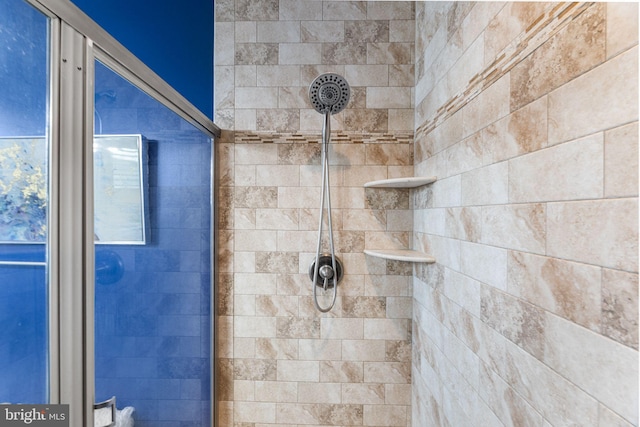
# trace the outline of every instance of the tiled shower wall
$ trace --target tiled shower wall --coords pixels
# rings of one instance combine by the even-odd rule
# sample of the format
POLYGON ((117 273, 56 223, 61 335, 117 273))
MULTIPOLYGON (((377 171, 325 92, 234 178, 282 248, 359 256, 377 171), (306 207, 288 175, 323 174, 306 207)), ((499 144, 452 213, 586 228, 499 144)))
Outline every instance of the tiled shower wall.
POLYGON ((415 173, 439 176, 437 183, 413 193, 414 244, 435 256, 437 264, 419 270, 414 278, 413 337, 413 420, 415 426, 621 426, 638 425, 638 48, 638 3, 496 3, 428 2, 416 4, 416 114, 415 173))
POLYGON ((405 247, 411 243, 412 216, 409 191, 364 191, 365 181, 413 175, 414 4, 410 2, 357 2, 301 0, 229 0, 216 2, 216 123, 226 130, 218 146, 220 230, 218 329, 219 354, 218 411, 220 425, 242 427, 316 425, 410 426, 412 267, 364 256, 364 248, 405 247), (334 230, 338 255, 344 263, 345 274, 335 309, 323 315, 313 307, 308 267, 315 254, 321 189, 320 150, 321 115, 310 107, 307 88, 316 76, 324 72, 336 72, 346 77, 353 90, 348 109, 332 117, 331 180, 334 230))

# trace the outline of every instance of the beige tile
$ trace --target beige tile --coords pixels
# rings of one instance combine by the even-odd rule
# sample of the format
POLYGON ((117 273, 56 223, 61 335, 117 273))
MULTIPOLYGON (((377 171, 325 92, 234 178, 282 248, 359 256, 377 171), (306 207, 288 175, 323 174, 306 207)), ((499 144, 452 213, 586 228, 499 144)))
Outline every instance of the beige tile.
POLYGON ((367 64, 411 64, 413 59, 413 53, 414 43, 400 43, 396 42, 392 43, 378 42, 367 44, 366 57, 365 59, 367 64))
POLYGON ((367 4, 367 20, 396 20, 400 19, 402 20, 413 19, 414 15, 414 5, 410 2, 399 2, 388 1, 384 2, 371 2, 367 4))
POLYGON ((294 382, 276 381, 257 381, 252 383, 255 389, 255 400, 261 402, 293 402, 297 401, 298 391, 298 383, 294 382))
POLYGON ((345 77, 351 86, 377 86, 379 87, 388 85, 390 76, 389 73, 389 67, 386 65, 345 65, 345 77))
POLYGON ((505 348, 504 359, 496 371, 504 378, 510 378, 511 387, 530 403, 553 425, 593 425, 597 423, 598 412, 597 403, 594 398, 560 375, 557 372, 514 345, 507 342, 505 348))
POLYGON ((545 348, 546 321, 543 310, 486 286, 482 288, 481 307, 481 319, 516 344, 537 358, 542 360, 545 348))
POLYGON ((298 340, 292 339, 260 338, 255 339, 255 350, 256 358, 261 359, 275 360, 282 359, 298 359, 298 340))
POLYGON ((530 404, 517 393, 498 375, 484 365, 481 365, 480 374, 480 394, 488 403, 491 408, 498 416, 504 425, 516 426, 521 425, 542 425, 542 417, 530 404))
MULTIPOLYGON (((299 226, 299 211, 296 209, 256 209, 254 212, 254 224, 256 228, 264 230, 297 230, 299 226)), ((236 208, 236 212, 240 210, 236 208)))
MULTIPOLYGON (((257 34, 256 41, 260 43, 299 43, 301 40, 301 36, 300 23, 297 21, 257 21, 257 34)), ((237 22, 235 26, 239 26, 237 22)))
POLYGON ((545 252, 546 242, 546 210, 544 204, 539 203, 535 204, 525 204, 482 207, 482 235, 480 242, 491 245, 542 254, 545 252))
POLYGON ((249 274, 245 273, 236 273, 234 276, 234 292, 236 295, 243 294, 274 294, 276 289, 276 275, 272 274, 261 274, 253 273, 249 274))
POLYGON ((464 135, 468 136, 482 129, 488 125, 500 119, 508 114, 510 110, 509 104, 510 90, 510 78, 508 73, 483 91, 463 108, 464 135))
POLYGON ((511 73, 511 106, 513 110, 519 108, 560 86, 603 62, 605 58, 605 13, 606 5, 602 3, 596 3, 571 22, 564 28, 514 67, 511 73))
POLYGON ((403 427, 407 425, 407 406, 391 405, 364 405, 364 426, 377 426, 381 424, 385 426, 401 426, 403 427))
POLYGON ((356 383, 362 382, 364 377, 363 362, 357 361, 320 361, 320 381, 325 382, 356 383))
POLYGON ((319 361, 308 361, 286 360, 277 360, 277 377, 278 381, 303 381, 319 382, 319 361))
POLYGON ((638 43, 638 4, 634 2, 608 2, 606 5, 606 17, 607 21, 606 32, 606 43, 607 58, 610 58, 626 49, 631 47, 638 43))
POLYGON ((363 339, 363 319, 353 318, 321 318, 321 339, 363 339))
POLYGON ((392 362, 364 362, 364 382, 369 383, 396 383, 403 384, 410 383, 411 379, 411 367, 410 363, 392 362))
POLYGON ((446 176, 450 176, 457 175, 482 166, 483 160, 483 143, 481 131, 476 133, 461 141, 447 148, 444 152, 447 170, 446 176))
POLYGON ((500 162, 470 171, 462 175, 461 185, 462 187, 461 203, 466 206, 502 204, 509 202, 508 190, 509 186, 509 167, 508 162, 500 162))
MULTIPOLYGON (((320 338, 320 323, 317 318, 307 317, 279 317, 277 320, 277 338, 302 338, 315 339, 320 338)), ((297 309, 297 304, 294 304, 295 309, 297 309)))
POLYGON ((385 361, 385 340, 377 340, 365 339, 363 340, 341 340, 342 348, 342 360, 361 361, 385 361))
POLYGON ((256 43, 256 21, 242 21, 235 23, 235 43, 256 43))
POLYGON ((410 334, 410 323, 405 319, 386 319, 364 318, 364 338, 368 339, 399 340, 405 340, 409 338, 410 334))
POLYGON ((301 360, 340 360, 342 356, 342 349, 341 340, 308 339, 299 339, 299 354, 301 360))
POLYGON ((604 189, 605 197, 615 197, 638 196, 638 124, 636 122, 631 124, 614 129, 605 132, 604 161, 605 185, 604 189))
POLYGON ((472 278, 501 290, 506 290, 507 282, 507 252, 505 249, 484 245, 472 243, 462 242, 460 251, 461 265, 461 272, 468 275, 472 278))
POLYGON ((381 404, 385 403, 385 389, 383 384, 342 384, 341 389, 342 403, 353 404, 381 404))
POLYGON ((614 427, 630 427, 633 425, 605 406, 600 403, 598 416, 599 425, 604 425, 614 427))
POLYGON ((490 164, 542 149, 547 146, 547 97, 542 97, 537 100, 512 113, 504 118, 493 123, 483 130, 483 140, 485 145, 484 156, 484 164, 490 164))
POLYGON ((248 21, 271 20, 278 20, 278 0, 238 0, 235 4, 235 17, 237 21, 248 21))
POLYGON ((638 350, 638 275, 634 273, 629 273, 613 270, 604 269, 602 277, 602 333, 618 342, 638 350))
POLYGON ((602 130, 614 127, 637 120, 638 116, 638 53, 637 48, 633 48, 573 80, 549 94, 549 143, 556 143, 570 140, 602 130))
POLYGON ((251 230, 237 230, 235 234, 235 250, 242 251, 253 251, 257 250, 262 251, 269 251, 276 250, 276 238, 277 236, 275 231, 251 230))
POLYGON ((389 20, 368 20, 356 21, 345 21, 345 40, 356 40, 360 42, 372 43, 377 42, 389 42, 389 20))
POLYGON ((341 398, 341 389, 342 385, 339 383, 320 383, 316 382, 314 383, 302 382, 298 384, 298 398, 297 402, 301 403, 330 404, 351 403, 353 402, 343 402, 341 398))
POLYGON ((276 319, 273 317, 262 317, 240 316, 234 319, 234 335, 237 337, 271 337, 275 336, 276 328, 276 319))
POLYGON ((234 154, 236 165, 254 165, 259 164, 263 165, 270 164, 278 164, 278 147, 273 144, 234 144, 234 154))
POLYGON ((344 22, 340 21, 303 21, 300 23, 301 29, 301 36, 302 42, 344 42, 345 33, 344 22))
POLYGON ((316 64, 321 63, 322 52, 321 50, 322 44, 316 43, 280 43, 278 53, 278 64, 284 65, 291 64, 316 64))
POLYGON ((638 423, 638 388, 637 384, 638 372, 638 352, 552 315, 547 315, 547 323, 545 354, 544 361, 553 369, 595 397, 604 404, 618 413, 632 423, 638 423))
POLYGON ((235 50, 234 46, 235 42, 234 31, 234 22, 218 22, 214 25, 216 29, 215 34, 215 44, 217 48, 220 48, 220 54, 215 56, 215 66, 234 65, 234 60, 235 50))
POLYGON ((385 384, 385 403, 393 405, 409 405, 411 401, 411 385, 407 384, 385 384))
POLYGON ((597 267, 519 252, 510 252, 508 263, 508 291, 512 294, 549 311, 595 331, 600 331, 601 315, 601 269, 597 267))
POLYGON ((273 65, 278 64, 278 43, 235 43, 235 56, 234 60, 235 65, 273 65))
POLYGON ((279 0, 279 19, 284 21, 291 20, 295 21, 300 20, 311 20, 318 19, 319 16, 322 16, 322 4, 321 4, 314 0, 279 0))
POLYGON ((330 425, 330 423, 340 425, 362 425, 362 405, 324 404, 279 404, 277 408, 277 425, 282 425, 292 420, 297 420, 297 422, 307 425, 330 425))
POLYGON ((547 254, 551 256, 635 272, 638 268, 638 243, 636 237, 638 233, 638 209, 637 200, 631 199, 614 199, 612 200, 603 200, 563 203, 549 203, 547 209, 547 254))
POLYGON ((596 198, 602 197, 604 184, 604 152, 603 135, 599 133, 591 136, 555 146, 513 159, 509 161, 509 200, 514 203, 521 202, 564 200, 596 198))
POLYGON ((523 32, 540 17, 549 6, 549 3, 524 2, 513 2, 506 5, 489 23, 485 31, 485 62, 488 64, 492 62, 504 48, 508 46, 516 37, 523 32))
POLYGON ((324 20, 363 20, 367 18, 367 7, 366 3, 358 1, 350 1, 346 2, 338 1, 328 1, 323 3, 323 11, 322 15, 324 20))
POLYGON ((235 422, 247 422, 254 423, 258 422, 267 423, 272 423, 276 421, 276 403, 247 402, 238 401, 234 403, 233 413, 235 422))

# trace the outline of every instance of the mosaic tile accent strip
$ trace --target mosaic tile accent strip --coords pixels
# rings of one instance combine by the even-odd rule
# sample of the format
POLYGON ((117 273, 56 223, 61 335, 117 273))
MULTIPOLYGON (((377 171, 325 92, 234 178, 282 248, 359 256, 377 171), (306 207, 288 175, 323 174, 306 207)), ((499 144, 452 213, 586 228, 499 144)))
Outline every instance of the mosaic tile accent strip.
POLYGON ((488 65, 483 71, 472 77, 466 88, 451 98, 438 109, 435 116, 429 119, 415 130, 418 140, 422 135, 426 135, 466 105, 486 89, 506 74, 520 62, 544 43, 591 7, 595 3, 564 3, 550 3, 544 12, 532 24, 497 55, 495 60, 488 65))

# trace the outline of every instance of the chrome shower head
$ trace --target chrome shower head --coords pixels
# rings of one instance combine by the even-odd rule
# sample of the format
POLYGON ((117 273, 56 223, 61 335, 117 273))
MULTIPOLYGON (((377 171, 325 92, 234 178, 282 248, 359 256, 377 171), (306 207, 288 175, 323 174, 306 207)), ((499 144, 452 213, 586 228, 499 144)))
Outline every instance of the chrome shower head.
POLYGON ((331 114, 335 114, 343 110, 348 104, 350 97, 350 87, 346 80, 340 75, 332 73, 327 73, 319 76, 310 84, 309 93, 310 100, 315 110, 322 114, 326 113, 327 111, 331 114))

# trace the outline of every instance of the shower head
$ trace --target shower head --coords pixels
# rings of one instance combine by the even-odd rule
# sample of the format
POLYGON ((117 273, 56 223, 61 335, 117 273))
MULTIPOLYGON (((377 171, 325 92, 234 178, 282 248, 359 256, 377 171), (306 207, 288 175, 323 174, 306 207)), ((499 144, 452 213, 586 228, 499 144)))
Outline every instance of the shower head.
POLYGON ((316 77, 310 86, 309 91, 310 100, 315 110, 322 114, 326 113, 335 114, 343 110, 348 104, 350 97, 350 87, 346 80, 340 75, 332 73, 327 73, 316 77))

